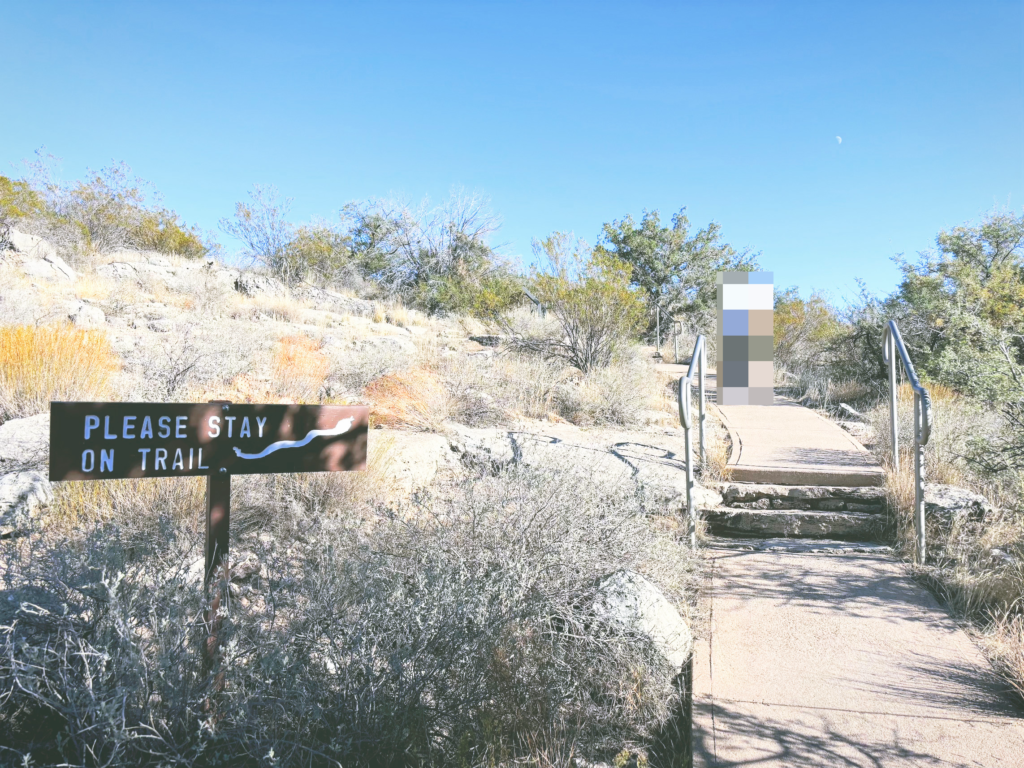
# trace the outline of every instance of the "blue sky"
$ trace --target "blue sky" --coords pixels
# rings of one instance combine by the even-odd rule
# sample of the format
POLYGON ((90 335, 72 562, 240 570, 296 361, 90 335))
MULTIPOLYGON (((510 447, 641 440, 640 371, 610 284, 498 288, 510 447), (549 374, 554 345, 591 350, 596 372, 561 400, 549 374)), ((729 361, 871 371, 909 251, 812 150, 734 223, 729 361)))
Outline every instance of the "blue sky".
POLYGON ((889 292, 898 278, 890 256, 930 248, 939 230, 976 220, 992 208, 1024 209, 1024 2, 476 3, 57 3, 0 1, 4 51, 0 173, 20 174, 20 161, 42 146, 61 159, 64 180, 121 159, 154 185, 186 220, 213 231, 254 183, 272 184, 293 200, 293 218, 330 217, 347 201, 390 195, 439 201, 455 186, 487 195, 504 222, 498 238, 508 254, 529 257, 531 238, 568 229, 594 243, 604 222, 656 208, 665 220, 684 205, 696 227, 717 220, 727 241, 759 252, 779 284, 828 291, 836 301, 853 295, 858 276, 875 292, 889 292))

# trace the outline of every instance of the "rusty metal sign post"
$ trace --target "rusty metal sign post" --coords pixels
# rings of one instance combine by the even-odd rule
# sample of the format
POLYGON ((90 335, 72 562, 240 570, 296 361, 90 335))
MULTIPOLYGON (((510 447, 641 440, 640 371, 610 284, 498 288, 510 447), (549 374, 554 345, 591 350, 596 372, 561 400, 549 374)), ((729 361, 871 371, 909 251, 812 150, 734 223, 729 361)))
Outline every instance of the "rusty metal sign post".
POLYGON ((203 646, 204 673, 215 672, 214 692, 224 689, 224 671, 218 669, 221 621, 219 610, 230 581, 229 558, 231 475, 306 472, 360 471, 366 468, 369 408, 362 406, 252 405, 218 401, 200 404, 51 402, 49 479, 54 482, 157 477, 207 476, 204 586, 209 599, 211 585, 218 584, 205 617, 207 636, 203 646))

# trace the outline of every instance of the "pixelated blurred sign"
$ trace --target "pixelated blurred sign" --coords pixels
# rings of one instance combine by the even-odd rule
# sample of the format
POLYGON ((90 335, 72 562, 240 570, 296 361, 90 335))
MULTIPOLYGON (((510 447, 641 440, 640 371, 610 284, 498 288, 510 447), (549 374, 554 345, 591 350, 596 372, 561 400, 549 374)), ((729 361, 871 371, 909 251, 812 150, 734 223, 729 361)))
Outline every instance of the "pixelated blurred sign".
POLYGON ((773 272, 724 271, 717 274, 717 404, 722 405, 774 405, 774 361, 773 272))
POLYGON ((368 408, 355 406, 265 405, 217 403, 181 404, 55 402, 51 403, 49 479, 53 480, 90 480, 201 475, 347 471, 366 469, 368 408))

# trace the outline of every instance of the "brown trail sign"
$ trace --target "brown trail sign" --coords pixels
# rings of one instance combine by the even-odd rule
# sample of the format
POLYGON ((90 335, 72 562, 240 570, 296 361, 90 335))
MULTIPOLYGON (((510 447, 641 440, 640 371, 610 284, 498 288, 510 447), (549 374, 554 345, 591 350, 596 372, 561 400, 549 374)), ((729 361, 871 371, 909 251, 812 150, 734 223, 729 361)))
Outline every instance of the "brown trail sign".
POLYGON ((176 404, 51 402, 50 449, 50 480, 89 480, 224 474, 255 474, 357 470, 365 468, 368 408, 349 406, 264 405, 218 403, 176 404))
MULTIPOLYGON (((364 470, 366 466, 369 407, 362 406, 257 405, 220 402, 197 404, 52 402, 51 407, 49 477, 51 481, 193 476, 207 475, 205 580, 207 588, 220 567, 223 583, 227 585, 230 508, 230 475, 364 470)), ((208 669, 213 669, 218 652, 219 609, 222 595, 217 590, 206 618, 210 633, 203 651, 208 669)), ((216 676, 215 690, 223 688, 223 671, 216 676)))

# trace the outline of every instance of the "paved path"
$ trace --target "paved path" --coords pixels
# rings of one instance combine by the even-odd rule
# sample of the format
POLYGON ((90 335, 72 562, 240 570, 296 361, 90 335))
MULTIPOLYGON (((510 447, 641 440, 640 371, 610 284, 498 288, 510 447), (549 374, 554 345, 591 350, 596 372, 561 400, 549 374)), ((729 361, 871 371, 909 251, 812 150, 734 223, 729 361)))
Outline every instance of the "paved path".
MULTIPOLYGON (((760 768, 880 768, 944 766, 998 768, 1024 768, 1024 713, 978 649, 928 592, 912 580, 901 565, 875 546, 816 540, 779 539, 771 541, 712 541, 709 595, 711 614, 709 637, 697 643, 694 674, 694 766, 756 766, 760 768)), ((729 406, 717 408, 732 436, 731 479, 735 482, 820 486, 883 485, 884 471, 859 444, 836 425, 778 395, 774 406, 729 406)), ((673 366, 662 366, 667 374, 684 375, 673 366)))
MULTIPOLYGON (((774 406, 715 406, 729 432, 733 445, 728 465, 732 481, 792 485, 879 486, 884 484, 884 471, 869 453, 851 436, 837 425, 789 399, 776 394, 774 406)), ((688 366, 658 363, 657 369, 674 377, 684 377, 688 366)), ((714 401, 716 377, 710 373, 706 378, 706 389, 709 400, 714 401)))
POLYGON ((741 551, 713 547, 711 640, 699 641, 695 658, 694 711, 695 766, 756 766, 760 768, 942 766, 1005 768, 1024 766, 1024 717, 978 650, 928 593, 905 575, 901 566, 885 555, 848 553, 835 555, 802 551, 741 551))
POLYGON ((717 406, 734 444, 728 465, 731 479, 740 482, 772 483, 792 485, 801 484, 844 486, 876 486, 884 484, 884 471, 871 454, 851 436, 837 425, 789 399, 776 395, 774 406, 717 406))

